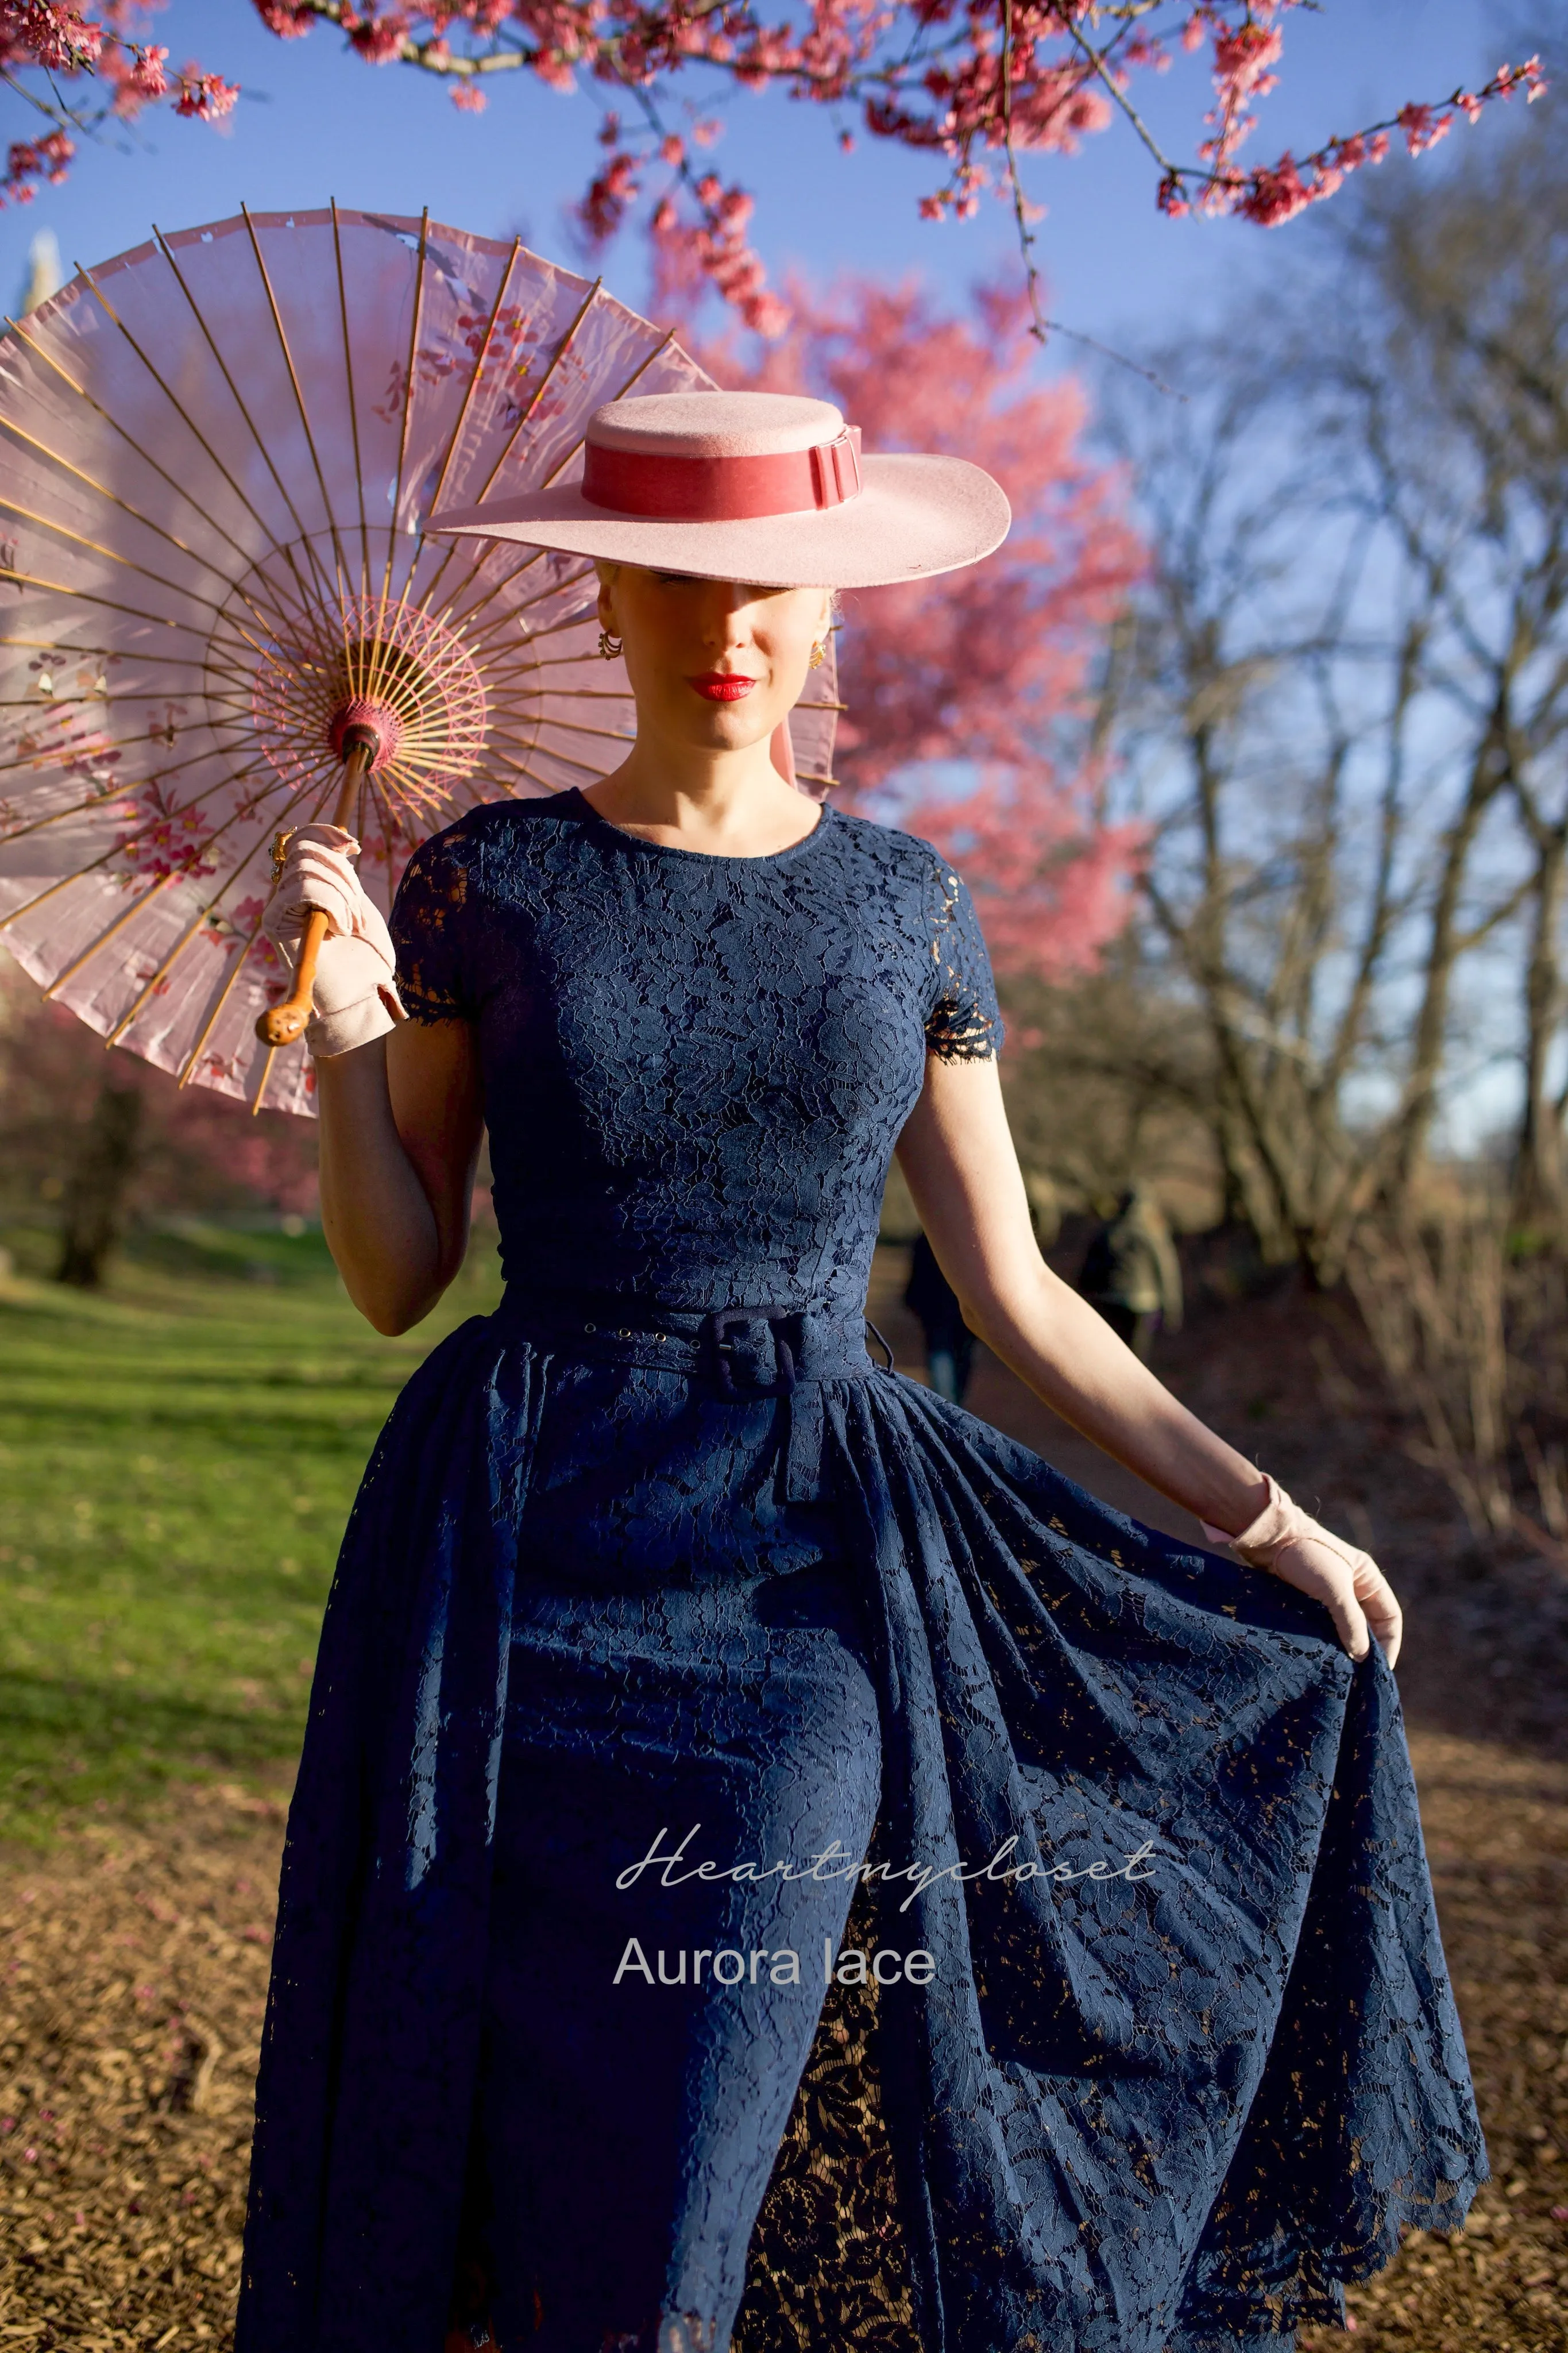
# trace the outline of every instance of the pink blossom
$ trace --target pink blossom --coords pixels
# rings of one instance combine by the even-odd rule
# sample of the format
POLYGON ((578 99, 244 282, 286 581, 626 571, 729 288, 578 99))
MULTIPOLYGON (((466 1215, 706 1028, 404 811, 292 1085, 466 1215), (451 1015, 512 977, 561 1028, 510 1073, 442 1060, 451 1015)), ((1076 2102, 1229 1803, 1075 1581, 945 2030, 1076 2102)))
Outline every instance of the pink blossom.
POLYGON ((1278 28, 1270 30, 1255 22, 1215 34, 1214 50, 1216 83, 1224 96, 1242 102, 1253 96, 1265 94, 1276 86, 1277 77, 1268 69, 1280 59, 1283 36, 1278 28))
POLYGON ((454 85, 451 94, 452 104, 460 111, 476 114, 485 111, 488 104, 487 94, 474 79, 462 79, 454 85))
POLYGON ((1505 64, 1494 79, 1493 88, 1505 98, 1510 98, 1520 87, 1525 87, 1527 93, 1527 102, 1532 102, 1544 92, 1547 86, 1546 78, 1538 55, 1533 55, 1517 69, 1505 64))
POLYGON ((217 75, 202 73, 194 67, 187 67, 181 71, 179 94, 174 104, 177 115, 206 121, 218 120, 231 112, 239 94, 238 86, 227 83, 217 75))
POLYGON ((52 0, 6 0, 0 7, 0 63, 19 60, 36 63, 48 71, 68 75, 93 70, 105 38, 103 26, 83 17, 72 7, 50 4, 52 0))
POLYGON ((773 293, 765 292, 750 298, 742 307, 745 322, 755 333, 769 341, 777 340, 786 330, 790 321, 790 312, 787 305, 773 293))
POLYGON ((133 51, 134 63, 128 82, 139 97, 154 100, 166 94, 169 86, 166 67, 169 52, 167 46, 153 46, 133 51))
POLYGON ((354 51, 368 62, 378 65, 396 60, 411 31, 411 18, 399 9, 384 15, 374 9, 363 14, 345 6, 340 20, 354 51))
POLYGON ((41 179, 57 185, 67 177, 67 167, 76 153, 74 142, 64 132, 55 132, 37 141, 14 142, 8 152, 6 178, 0 185, 0 202, 31 203, 36 193, 33 182, 41 179))
POLYGON ((315 20, 314 13, 305 0, 251 0, 266 27, 278 37, 287 39, 302 37, 309 33, 315 20))
POLYGON ((1293 159, 1287 153, 1275 167, 1259 169, 1252 174, 1248 187, 1234 207, 1244 216, 1264 227, 1276 227, 1298 215, 1315 200, 1317 190, 1304 183, 1293 159))
POLYGON ((1452 112, 1440 112, 1426 105, 1408 104, 1400 110, 1396 120, 1405 132, 1408 152, 1413 155, 1420 154, 1446 136, 1454 125, 1452 112))
POLYGON ((601 172, 595 176, 576 209, 576 216, 586 237, 595 244, 607 240, 618 228, 638 187, 634 156, 624 151, 613 155, 601 172))

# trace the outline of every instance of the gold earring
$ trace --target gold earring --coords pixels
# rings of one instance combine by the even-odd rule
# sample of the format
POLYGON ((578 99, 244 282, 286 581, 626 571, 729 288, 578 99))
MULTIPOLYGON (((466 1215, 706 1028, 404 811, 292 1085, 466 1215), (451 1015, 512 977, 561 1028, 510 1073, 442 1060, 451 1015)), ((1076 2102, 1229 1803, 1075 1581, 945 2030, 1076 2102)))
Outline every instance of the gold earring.
POLYGON ((822 665, 826 658, 827 643, 824 640, 814 643, 809 659, 809 667, 815 670, 822 665))
POLYGON ((612 638, 607 629, 602 628, 599 633, 597 649, 600 656, 607 661, 620 658, 623 650, 623 641, 612 638))

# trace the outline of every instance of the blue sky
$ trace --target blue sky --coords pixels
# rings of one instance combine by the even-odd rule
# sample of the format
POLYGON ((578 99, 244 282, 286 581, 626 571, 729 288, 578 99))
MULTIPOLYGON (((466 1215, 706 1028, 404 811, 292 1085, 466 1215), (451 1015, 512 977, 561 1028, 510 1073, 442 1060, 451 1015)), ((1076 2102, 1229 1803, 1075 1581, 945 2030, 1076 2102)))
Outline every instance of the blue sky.
MULTIPOLYGON (((236 114, 218 129, 149 114, 123 147, 83 148, 68 185, 0 215, 0 288, 14 303, 35 232, 53 228, 65 262, 95 262, 143 240, 153 221, 167 230, 235 214, 240 203, 281 210, 326 202, 433 215, 487 234, 524 232, 538 250, 570 260, 561 211, 584 187, 596 156, 594 99, 559 95, 525 75, 505 81, 481 118, 458 114, 441 85, 403 68, 369 69, 349 56, 330 26, 287 45, 266 34, 247 0, 173 0, 156 28, 176 62, 193 55, 246 88, 236 114)), ((1014 255, 1010 220, 994 199, 973 223, 922 224, 917 198, 933 185, 932 161, 862 137, 854 154, 841 155, 826 110, 742 92, 729 98, 714 166, 757 195, 756 241, 775 277, 795 265, 824 279, 845 268, 896 275, 914 270, 958 296, 973 279, 1008 268, 1014 255)), ((1278 269, 1297 230, 1163 219, 1155 211, 1153 169, 1121 124, 1070 159, 1026 159, 1028 192, 1048 208, 1038 232, 1053 314, 1089 335, 1122 343, 1166 333, 1233 292, 1239 273, 1278 269)), ((1433 99, 1490 72, 1510 50, 1491 0, 1324 0, 1321 12, 1290 20, 1281 88, 1267 103, 1247 156, 1265 161, 1390 113, 1406 98, 1433 99)), ((1173 151, 1190 157, 1208 91, 1201 57, 1142 83, 1138 100, 1173 151)), ((625 237, 604 264, 611 289, 636 305, 647 290, 641 240, 625 237)), ((7 137, 22 135, 22 107, 6 97, 7 137)), ((1459 130, 1447 150, 1489 132, 1459 130)), ((708 89, 692 82, 692 95, 710 111, 708 89)), ((1435 169, 1399 159, 1385 170, 1435 169)))

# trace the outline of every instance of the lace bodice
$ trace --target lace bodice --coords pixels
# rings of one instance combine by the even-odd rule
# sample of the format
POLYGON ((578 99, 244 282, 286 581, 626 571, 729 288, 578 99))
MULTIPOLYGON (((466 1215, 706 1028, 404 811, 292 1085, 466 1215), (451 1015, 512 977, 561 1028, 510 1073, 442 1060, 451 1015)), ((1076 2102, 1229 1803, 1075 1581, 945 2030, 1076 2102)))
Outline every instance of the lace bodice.
POLYGON ((994 1055, 1002 1034, 989 962, 969 892, 952 868, 925 841, 826 807, 812 834, 773 857, 715 856, 647 843, 605 820, 574 789, 538 801, 482 806, 424 845, 410 862, 392 915, 401 992, 412 1018, 471 1018, 479 1031, 503 1269, 527 1293, 703 1310, 737 1303, 858 1313, 864 1300, 885 1176, 897 1136, 921 1092, 927 1051, 950 1059, 994 1055))

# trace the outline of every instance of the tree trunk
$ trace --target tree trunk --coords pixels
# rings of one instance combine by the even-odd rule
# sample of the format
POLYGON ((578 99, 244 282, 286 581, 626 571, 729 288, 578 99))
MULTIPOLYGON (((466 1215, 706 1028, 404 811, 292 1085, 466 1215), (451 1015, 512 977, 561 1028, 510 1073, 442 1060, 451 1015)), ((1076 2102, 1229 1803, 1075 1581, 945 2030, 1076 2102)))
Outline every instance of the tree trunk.
POLYGON ((1446 834, 1425 962, 1422 990, 1401 1108, 1386 1144, 1382 1187, 1384 1202, 1396 1217, 1406 1214, 1436 1113, 1438 1084, 1445 1052, 1454 973, 1462 951, 1461 902, 1475 845, 1486 817, 1507 780, 1503 756, 1503 715, 1500 706, 1473 759, 1465 799, 1446 834))
POLYGON ((79 1287, 94 1289, 101 1283, 105 1264, 122 1234, 132 1180, 135 1173, 142 1105, 141 1091, 106 1081, 101 1088, 90 1121, 81 1135, 78 1156, 65 1195, 61 1254, 56 1279, 79 1287))
POLYGON ((1562 1134, 1557 1111, 1547 1092, 1547 1065, 1561 1018, 1562 996, 1557 944, 1563 897, 1565 854, 1568 843, 1562 828, 1552 828, 1539 839, 1531 943, 1525 977, 1524 1096, 1514 1160, 1512 1217, 1521 1227, 1555 1230, 1561 1223, 1564 1207, 1562 1134))

